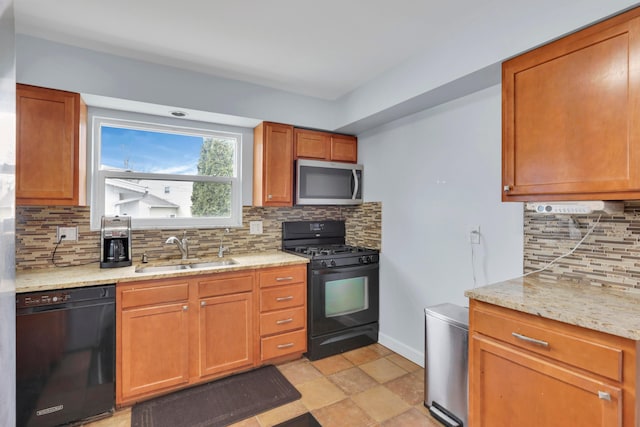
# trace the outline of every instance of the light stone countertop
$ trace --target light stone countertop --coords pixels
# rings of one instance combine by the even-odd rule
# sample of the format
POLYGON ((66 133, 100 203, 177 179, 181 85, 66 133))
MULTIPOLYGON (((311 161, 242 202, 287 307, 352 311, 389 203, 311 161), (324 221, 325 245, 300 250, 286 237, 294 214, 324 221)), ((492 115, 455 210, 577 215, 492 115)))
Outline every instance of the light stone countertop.
POLYGON ((634 340, 640 340, 640 291, 632 289, 626 290, 569 281, 543 279, 533 276, 513 279, 478 288, 468 290, 464 293, 468 298, 582 327, 634 340))
POLYGON ((174 260, 166 260, 144 264, 135 264, 129 267, 111 268, 100 268, 98 262, 83 266, 52 268, 35 270, 17 271, 16 276, 16 293, 43 291, 135 281, 222 272, 237 271, 248 269, 273 267, 308 263, 308 259, 303 257, 279 251, 227 256, 223 258, 196 259, 183 261, 178 259, 174 260), (136 267, 197 262, 216 261, 233 259, 237 264, 208 268, 190 269, 165 272, 153 272, 139 273, 135 272, 136 267))

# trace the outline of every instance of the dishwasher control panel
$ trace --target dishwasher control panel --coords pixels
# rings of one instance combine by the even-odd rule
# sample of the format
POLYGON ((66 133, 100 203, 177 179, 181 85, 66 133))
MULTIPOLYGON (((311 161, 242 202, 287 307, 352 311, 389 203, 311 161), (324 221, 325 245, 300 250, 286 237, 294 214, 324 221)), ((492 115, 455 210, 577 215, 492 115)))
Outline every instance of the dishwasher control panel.
POLYGON ((16 307, 19 308, 52 305, 63 303, 68 301, 71 297, 69 292, 61 291, 52 291, 54 292, 39 293, 35 293, 20 295, 17 296, 16 307))

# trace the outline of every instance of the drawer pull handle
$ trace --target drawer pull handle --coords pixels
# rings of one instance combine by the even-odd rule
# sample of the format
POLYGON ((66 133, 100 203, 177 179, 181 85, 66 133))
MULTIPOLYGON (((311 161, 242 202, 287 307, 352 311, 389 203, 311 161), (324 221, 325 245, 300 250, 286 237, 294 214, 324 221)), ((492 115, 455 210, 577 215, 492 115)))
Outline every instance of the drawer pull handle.
POLYGON ((540 340, 533 338, 528 337, 524 335, 514 332, 512 332, 512 335, 516 338, 526 342, 541 346, 547 348, 549 347, 549 343, 545 341, 540 340))
POLYGON ((294 343, 290 342, 291 343, 281 344, 280 344, 276 347, 279 349, 284 349, 289 348, 294 346, 294 343))
POLYGON ((277 320, 275 323, 278 325, 289 323, 291 323, 293 320, 293 318, 289 318, 285 319, 277 320))
POLYGON ((278 277, 274 280, 279 281, 289 281, 295 279, 291 276, 286 276, 288 277, 278 277))
POLYGON ((277 296, 276 301, 280 302, 292 300, 293 298, 293 296, 289 295, 290 296, 282 297, 278 297, 277 296))
POLYGON ((610 393, 605 392, 601 391, 598 391, 598 395, 599 399, 610 401, 611 401, 611 397, 610 393))

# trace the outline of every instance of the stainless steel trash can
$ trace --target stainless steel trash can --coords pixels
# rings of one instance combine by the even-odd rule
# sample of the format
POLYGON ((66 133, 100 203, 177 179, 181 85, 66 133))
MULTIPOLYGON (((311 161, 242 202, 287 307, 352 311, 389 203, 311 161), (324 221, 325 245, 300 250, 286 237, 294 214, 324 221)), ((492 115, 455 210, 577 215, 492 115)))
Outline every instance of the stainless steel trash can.
POLYGON ((453 427, 467 426, 468 393, 468 308, 447 303, 425 308, 425 397, 424 404, 429 410, 432 415, 446 426, 453 427))

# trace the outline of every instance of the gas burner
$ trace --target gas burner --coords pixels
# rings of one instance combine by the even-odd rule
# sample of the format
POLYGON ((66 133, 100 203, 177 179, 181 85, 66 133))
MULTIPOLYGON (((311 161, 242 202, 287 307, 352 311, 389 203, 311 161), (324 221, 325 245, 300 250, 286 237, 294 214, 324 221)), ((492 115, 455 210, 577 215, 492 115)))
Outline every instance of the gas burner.
MULTIPOLYGON (((378 251, 374 249, 348 245, 345 242, 344 221, 329 221, 324 223, 322 227, 311 227, 308 222, 288 223, 283 223, 283 250, 288 251, 311 259, 310 267, 336 267, 374 263, 378 262, 378 251)), ((316 226, 315 222, 310 224, 316 226)))
POLYGON ((362 252, 370 250, 369 249, 346 245, 338 244, 340 245, 318 246, 297 246, 292 249, 295 253, 302 254, 314 257, 319 256, 325 256, 357 253, 362 252))

